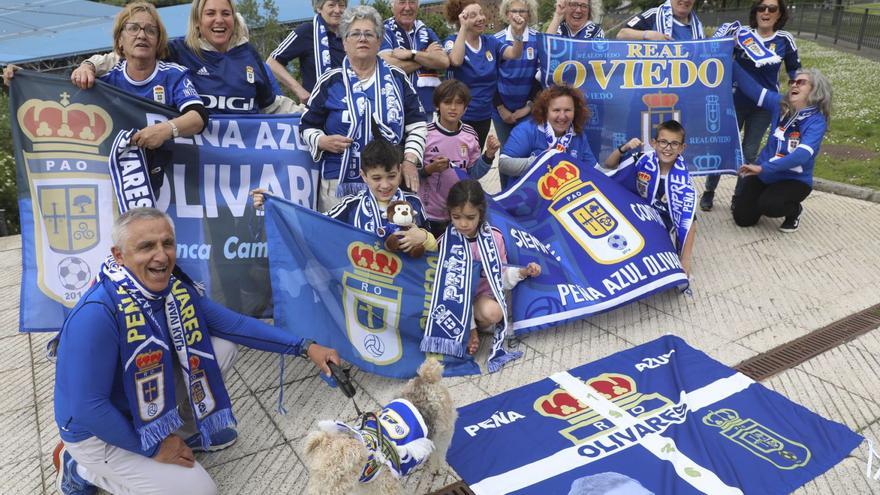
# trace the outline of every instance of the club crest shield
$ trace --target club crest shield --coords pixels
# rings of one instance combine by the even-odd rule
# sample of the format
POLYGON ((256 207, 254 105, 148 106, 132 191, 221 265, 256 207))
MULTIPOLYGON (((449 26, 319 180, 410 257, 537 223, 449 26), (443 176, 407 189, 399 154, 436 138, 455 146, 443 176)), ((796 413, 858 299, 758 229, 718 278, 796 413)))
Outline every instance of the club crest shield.
POLYGON ((37 285, 45 295, 71 308, 82 294, 110 246, 109 236, 115 211, 112 187, 107 171, 108 158, 100 153, 100 146, 109 136, 114 126, 108 113, 98 105, 71 103, 69 94, 62 92, 58 101, 34 99, 28 100, 18 108, 16 117, 26 143, 22 152, 31 198, 31 214, 34 219, 32 237, 36 246, 37 285))
POLYGON ((540 179, 538 187, 541 196, 552 201, 548 210, 568 233, 597 262, 603 264, 618 263, 639 253, 644 245, 644 238, 626 218, 596 186, 592 181, 584 182, 580 180, 580 171, 576 165, 563 160, 540 179))
POLYGON ((354 242, 349 246, 348 253, 354 271, 343 274, 343 306, 348 339, 364 360, 379 365, 389 365, 399 360, 404 355, 398 328, 403 295, 402 289, 393 285, 393 279, 403 267, 400 258, 394 254, 360 242, 354 242))

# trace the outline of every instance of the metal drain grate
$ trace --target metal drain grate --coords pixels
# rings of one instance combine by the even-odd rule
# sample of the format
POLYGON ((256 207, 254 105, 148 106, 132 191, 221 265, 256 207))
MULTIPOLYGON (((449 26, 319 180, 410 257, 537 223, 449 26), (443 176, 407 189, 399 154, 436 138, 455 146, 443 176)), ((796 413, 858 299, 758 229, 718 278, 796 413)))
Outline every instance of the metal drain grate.
POLYGON ((794 367, 809 359, 837 346, 845 343, 880 326, 880 305, 876 305, 867 309, 839 320, 799 338, 739 363, 734 368, 758 382, 787 369, 794 367))
POLYGON ((442 488, 441 489, 430 494, 431 495, 474 495, 474 493, 462 480, 442 488))

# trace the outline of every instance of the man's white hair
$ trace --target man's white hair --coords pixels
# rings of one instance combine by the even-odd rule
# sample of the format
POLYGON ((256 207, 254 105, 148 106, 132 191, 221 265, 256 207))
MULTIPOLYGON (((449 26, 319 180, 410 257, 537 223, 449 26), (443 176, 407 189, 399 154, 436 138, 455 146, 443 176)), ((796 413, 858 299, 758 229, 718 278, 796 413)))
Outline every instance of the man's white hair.
POLYGON ((128 226, 134 222, 142 220, 165 219, 171 228, 172 232, 176 237, 174 224, 170 216, 160 210, 150 207, 137 207, 129 210, 117 218, 114 223, 112 228, 111 235, 113 246, 122 249, 128 238, 128 226))

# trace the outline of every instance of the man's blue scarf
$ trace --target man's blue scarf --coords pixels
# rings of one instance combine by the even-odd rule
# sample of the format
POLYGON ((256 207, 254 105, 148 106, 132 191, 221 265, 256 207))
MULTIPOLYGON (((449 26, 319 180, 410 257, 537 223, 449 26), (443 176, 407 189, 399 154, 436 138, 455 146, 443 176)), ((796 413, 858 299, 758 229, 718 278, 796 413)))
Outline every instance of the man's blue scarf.
MULTIPOLYGON (((671 0, 667 0, 658 7, 655 16, 655 29, 671 38, 673 35, 673 27, 674 17, 671 5, 671 0)), ((696 40, 705 38, 702 24, 694 11, 692 10, 689 17, 689 22, 692 33, 692 39, 696 40)))
MULTIPOLYGON (((415 20, 413 27, 412 34, 406 32, 403 28, 399 26, 395 19, 392 17, 385 21, 384 25, 386 32, 391 33, 396 42, 396 46, 409 50, 424 51, 431 43, 428 32, 429 27, 419 20, 415 20)), ((414 87, 436 87, 441 83, 440 74, 434 70, 423 68, 419 68, 410 75, 410 79, 414 87)))
POLYGON ((121 361, 123 365, 123 386, 132 414, 134 426, 140 436, 142 449, 151 449, 183 425, 177 406, 174 381, 176 358, 182 371, 189 394, 190 403, 203 446, 209 447, 212 433, 236 425, 230 402, 212 346, 205 319, 201 313, 196 289, 182 279, 172 276, 167 289, 161 293, 153 293, 145 287, 124 267, 118 265, 112 256, 108 256, 102 267, 98 282, 106 278, 112 288, 110 292, 119 309, 116 313, 121 361), (164 298, 165 315, 155 315, 148 301, 164 298), (157 320, 163 316, 167 324, 167 334, 157 320))
POLYGON ((109 170, 120 213, 124 213, 130 209, 138 207, 155 207, 155 195, 151 185, 147 160, 142 149, 129 143, 131 139, 138 130, 133 129, 119 132, 114 140, 109 157, 109 170))
POLYGON ((761 67, 765 65, 778 64, 782 61, 778 54, 768 49, 754 31, 746 27, 740 25, 739 21, 733 21, 735 22, 722 24, 714 33, 713 38, 720 38, 733 37, 738 47, 744 52, 747 57, 755 63, 756 67, 761 67))
POLYGON ((342 153, 337 197, 356 193, 366 187, 360 176, 360 151, 374 138, 373 131, 374 126, 380 133, 382 138, 396 145, 402 141, 405 121, 402 92, 389 66, 381 59, 377 57, 376 68, 370 87, 365 88, 352 68, 348 56, 343 60, 342 77, 345 89, 347 110, 350 117, 350 126, 346 135, 354 142, 342 153), (364 90, 372 92, 372 104, 364 90))
POLYGON ((328 33, 328 29, 321 15, 319 14, 314 16, 313 21, 313 47, 315 76, 318 80, 324 73, 332 68, 330 47, 328 33))
MULTIPOLYGON (((425 335, 420 345, 421 351, 445 354, 464 358, 465 350, 464 339, 470 329, 473 311, 473 295, 480 273, 474 269, 473 258, 468 240, 450 222, 442 238, 432 297, 432 303, 425 330, 425 335)), ((502 309, 503 319, 496 327, 488 367, 490 373, 500 370, 503 365, 522 356, 522 352, 506 351, 503 347, 507 326, 507 307, 502 285, 503 269, 499 249, 494 240, 491 226, 484 221, 478 231, 476 240, 484 273, 494 296, 502 309)))

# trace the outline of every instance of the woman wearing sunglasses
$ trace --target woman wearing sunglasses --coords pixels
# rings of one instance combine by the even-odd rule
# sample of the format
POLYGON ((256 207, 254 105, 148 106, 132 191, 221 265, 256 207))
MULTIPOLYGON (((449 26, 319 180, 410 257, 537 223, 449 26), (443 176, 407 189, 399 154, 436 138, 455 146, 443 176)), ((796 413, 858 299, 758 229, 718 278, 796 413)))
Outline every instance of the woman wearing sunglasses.
MULTIPOLYGON (((764 65, 760 67, 737 46, 734 54, 736 62, 754 79, 763 87, 770 91, 779 92, 778 84, 779 72, 783 62, 789 79, 793 78, 796 72, 801 66, 794 38, 790 33, 782 30, 788 18, 785 0, 758 0, 752 5, 749 18, 750 28, 769 50, 780 56, 780 62, 764 65)), ((744 163, 755 163, 761 141, 771 121, 771 112, 760 107, 737 90, 734 95, 734 102, 739 126, 743 130, 742 147, 744 163)), ((709 175, 706 180, 704 193, 701 198, 700 206, 703 211, 709 211, 713 208, 714 192, 720 179, 720 175, 709 175)), ((739 180, 731 203, 735 203, 740 190, 739 180)))
POLYGON ((764 216, 784 219, 779 228, 782 232, 790 233, 797 230, 803 209, 802 203, 812 190, 814 164, 829 122, 832 98, 832 89, 829 81, 816 69, 800 69, 789 82, 789 91, 783 95, 762 86, 740 64, 733 64, 733 75, 739 91, 762 108, 771 112, 772 126, 767 143, 754 163, 744 164, 739 171, 742 181, 739 194, 733 208, 733 216, 737 225, 744 227, 755 225, 764 216))

